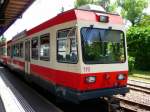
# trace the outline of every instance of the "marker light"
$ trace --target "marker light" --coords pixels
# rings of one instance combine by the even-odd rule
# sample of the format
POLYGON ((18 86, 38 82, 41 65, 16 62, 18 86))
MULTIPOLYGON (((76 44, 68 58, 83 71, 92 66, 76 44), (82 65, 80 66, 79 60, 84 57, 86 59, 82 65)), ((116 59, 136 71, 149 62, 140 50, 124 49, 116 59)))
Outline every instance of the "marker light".
POLYGON ((92 83, 96 82, 96 77, 94 76, 90 76, 86 77, 86 82, 88 83, 92 83))
POLYGON ((100 23, 101 22, 108 23, 109 21, 109 17, 108 16, 100 15, 99 18, 100 23))
POLYGON ((124 80, 125 79, 125 75, 123 74, 119 74, 118 76, 118 80, 124 80))

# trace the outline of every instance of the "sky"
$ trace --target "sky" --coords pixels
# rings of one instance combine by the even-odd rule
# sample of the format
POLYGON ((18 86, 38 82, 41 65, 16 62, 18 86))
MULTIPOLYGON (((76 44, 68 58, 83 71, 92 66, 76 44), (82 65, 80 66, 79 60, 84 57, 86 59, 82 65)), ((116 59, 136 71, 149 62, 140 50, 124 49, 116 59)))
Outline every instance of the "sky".
POLYGON ((64 10, 68 10, 74 8, 74 1, 76 0, 36 0, 25 12, 22 16, 22 18, 18 19, 4 34, 4 35, 7 39, 8 40, 9 40, 18 33, 26 29, 28 30, 47 20, 55 16, 59 13, 61 12, 62 5, 64 8, 64 10))
MULTIPOLYGON (((55 16, 59 13, 61 12, 62 5, 64 8, 64 10, 68 10, 74 8, 74 4, 75 0, 36 0, 25 12, 22 16, 22 18, 18 19, 4 34, 4 35, 7 39, 8 40, 9 40, 18 33, 26 29, 28 30, 47 20, 55 16)), ((145 11, 150 14, 150 4, 149 7, 146 11, 145 9, 145 11)))

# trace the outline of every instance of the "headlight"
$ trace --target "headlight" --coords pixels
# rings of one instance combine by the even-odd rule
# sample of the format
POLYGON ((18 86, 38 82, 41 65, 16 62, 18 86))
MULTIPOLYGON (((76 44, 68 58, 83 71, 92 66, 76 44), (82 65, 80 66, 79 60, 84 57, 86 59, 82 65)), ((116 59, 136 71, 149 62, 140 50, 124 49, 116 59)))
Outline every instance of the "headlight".
POLYGON ((88 83, 92 83, 96 82, 96 77, 94 76, 90 76, 86 77, 86 82, 88 83))
POLYGON ((125 75, 123 74, 119 74, 118 76, 118 80, 124 80, 125 79, 125 75))

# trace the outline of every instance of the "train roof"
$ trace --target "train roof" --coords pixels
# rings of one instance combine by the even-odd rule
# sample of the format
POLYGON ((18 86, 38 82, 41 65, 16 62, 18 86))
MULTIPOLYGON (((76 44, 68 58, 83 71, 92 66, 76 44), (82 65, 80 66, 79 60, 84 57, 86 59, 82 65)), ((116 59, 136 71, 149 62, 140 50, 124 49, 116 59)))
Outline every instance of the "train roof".
POLYGON ((27 36, 27 30, 23 30, 23 31, 15 35, 12 39, 12 41, 15 41, 19 39, 23 38, 27 36))
POLYGON ((10 40, 6 42, 8 43, 6 44, 10 44, 12 41, 12 40, 10 40))
POLYGON ((28 36, 41 31, 50 27, 56 25, 67 22, 74 20, 79 20, 90 21, 97 22, 99 21, 98 18, 99 15, 105 15, 109 17, 109 23, 119 24, 123 24, 123 20, 122 17, 117 14, 113 14, 101 11, 90 10, 89 12, 89 10, 81 9, 71 9, 71 10, 61 13, 54 17, 55 18, 50 19, 47 21, 27 31, 27 34, 28 36))
POLYGON ((123 20, 122 17, 117 14, 113 14, 102 11, 93 10, 79 9, 72 9, 70 10, 69 10, 59 14, 56 16, 50 19, 45 22, 44 22, 33 28, 27 31, 28 30, 25 30, 19 33, 12 38, 12 40, 8 41, 7 44, 12 43, 10 42, 15 41, 17 40, 31 35, 35 33, 37 33, 43 30, 53 26, 56 25, 71 21, 76 20, 81 20, 88 21, 99 22, 98 17, 100 15, 104 15, 109 17, 109 23, 119 24, 123 24, 123 20))

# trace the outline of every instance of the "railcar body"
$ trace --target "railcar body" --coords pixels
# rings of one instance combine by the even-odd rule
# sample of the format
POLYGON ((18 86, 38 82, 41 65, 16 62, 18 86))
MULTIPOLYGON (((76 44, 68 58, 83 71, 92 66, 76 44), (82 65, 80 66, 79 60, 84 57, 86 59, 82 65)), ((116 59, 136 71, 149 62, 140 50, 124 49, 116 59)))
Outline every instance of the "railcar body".
POLYGON ((32 79, 41 85, 46 86, 50 91, 56 95, 64 98, 68 100, 76 102, 84 100, 107 96, 111 96, 116 94, 120 94, 125 95, 128 91, 127 84, 128 72, 127 49, 126 44, 125 31, 123 23, 123 19, 119 15, 106 13, 97 11, 93 11, 78 9, 73 9, 68 11, 64 12, 49 20, 35 27, 30 30, 22 32, 14 37, 11 41, 7 43, 8 61, 8 65, 12 68, 24 72, 26 76, 32 79))
POLYGON ((7 66, 10 67, 11 67, 11 64, 12 56, 13 55, 12 52, 11 48, 12 50, 11 44, 12 40, 9 40, 7 43, 7 66))
POLYGON ((7 63, 7 44, 5 43, 1 43, 0 46, 0 63, 6 65, 7 63))

